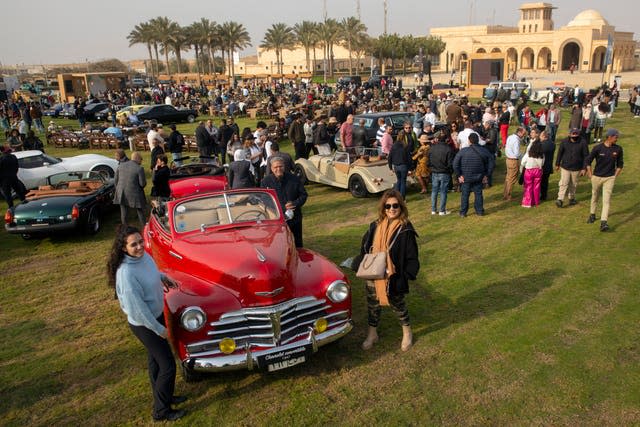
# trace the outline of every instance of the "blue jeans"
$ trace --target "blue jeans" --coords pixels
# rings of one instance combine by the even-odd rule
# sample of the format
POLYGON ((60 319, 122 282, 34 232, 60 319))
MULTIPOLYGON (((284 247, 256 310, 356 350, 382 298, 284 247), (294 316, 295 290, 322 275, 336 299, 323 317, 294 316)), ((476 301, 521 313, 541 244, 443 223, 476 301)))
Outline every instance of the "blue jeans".
POLYGON ((547 126, 547 130, 549 134, 549 139, 553 142, 555 142, 557 130, 557 125, 554 123, 549 123, 547 126))
POLYGON ((406 193, 406 182, 408 174, 408 165, 393 165, 393 169, 396 175, 397 180, 393 188, 400 192, 403 198, 405 197, 406 193))
POLYGON ((180 167, 183 165, 182 161, 176 159, 180 159, 182 158, 182 154, 181 152, 179 153, 171 153, 172 159, 176 167, 180 167))
POLYGON ((462 188, 460 214, 466 215, 469 207, 469 201, 470 193, 473 192, 474 194, 474 209, 477 214, 484 214, 483 201, 483 185, 481 181, 471 183, 467 182, 462 183, 461 188, 462 188))
POLYGON ((437 197, 440 193, 440 207, 439 212, 445 212, 446 210, 447 194, 449 186, 450 179, 450 175, 445 173, 432 173, 432 177, 431 210, 434 211, 439 211, 436 209, 437 201, 437 197))

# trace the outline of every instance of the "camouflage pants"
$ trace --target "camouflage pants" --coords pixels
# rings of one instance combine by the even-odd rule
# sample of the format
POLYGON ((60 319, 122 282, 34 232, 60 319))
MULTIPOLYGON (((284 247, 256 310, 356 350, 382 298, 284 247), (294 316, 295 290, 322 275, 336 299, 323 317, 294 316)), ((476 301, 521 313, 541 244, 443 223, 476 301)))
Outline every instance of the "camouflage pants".
MULTIPOLYGON (((366 289, 368 312, 368 326, 377 327, 380 321, 381 307, 377 298, 375 289, 375 285, 373 281, 366 281, 366 289)), ((391 307, 396 314, 402 326, 409 326, 410 322, 408 310, 404 299, 404 295, 394 295, 396 296, 388 295, 389 303, 391 307)))

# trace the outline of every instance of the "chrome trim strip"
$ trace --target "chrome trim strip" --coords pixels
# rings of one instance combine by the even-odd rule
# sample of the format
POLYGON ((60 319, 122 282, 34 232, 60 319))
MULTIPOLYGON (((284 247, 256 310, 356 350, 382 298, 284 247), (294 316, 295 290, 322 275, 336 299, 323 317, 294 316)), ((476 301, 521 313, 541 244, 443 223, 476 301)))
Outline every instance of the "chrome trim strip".
POLYGON ((169 254, 175 258, 179 259, 180 260, 184 259, 183 258, 182 256, 171 250, 169 250, 169 254))
POLYGON ((341 338, 353 329, 353 322, 350 320, 341 327, 326 331, 320 334, 315 334, 312 328, 306 339, 270 349, 251 352, 249 346, 245 347, 249 350, 242 354, 234 354, 215 357, 189 358, 185 359, 182 363, 187 366, 193 365, 193 369, 200 372, 216 372, 229 371, 243 369, 253 369, 257 364, 258 358, 265 355, 296 348, 307 344, 311 344, 314 352, 320 347, 337 340, 341 338))

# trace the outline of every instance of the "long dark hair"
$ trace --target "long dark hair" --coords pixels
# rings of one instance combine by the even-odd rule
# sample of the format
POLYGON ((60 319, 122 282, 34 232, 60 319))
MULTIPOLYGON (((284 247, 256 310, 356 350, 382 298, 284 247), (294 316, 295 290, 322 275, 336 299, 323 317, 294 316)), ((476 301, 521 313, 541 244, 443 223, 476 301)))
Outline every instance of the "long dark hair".
POLYGON ((115 288, 116 282, 116 273, 124 258, 125 254, 124 248, 128 237, 133 234, 140 233, 139 229, 135 227, 126 225, 119 225, 116 231, 116 236, 111 249, 109 259, 107 263, 108 286, 115 288))
POLYGON ((544 157, 544 153, 543 149, 542 144, 539 140, 535 140, 532 144, 529 150, 529 157, 534 158, 542 158, 544 157))

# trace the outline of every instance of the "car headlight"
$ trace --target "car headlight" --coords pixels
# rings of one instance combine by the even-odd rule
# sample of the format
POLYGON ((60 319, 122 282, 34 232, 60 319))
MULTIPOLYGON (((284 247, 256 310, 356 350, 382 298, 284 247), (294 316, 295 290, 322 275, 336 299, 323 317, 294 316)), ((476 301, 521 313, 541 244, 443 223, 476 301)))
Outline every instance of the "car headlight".
POLYGON ((196 331, 202 327, 206 321, 206 316, 202 309, 195 307, 189 307, 183 311, 180 320, 182 327, 188 331, 192 332, 196 331))
POLYGON ((330 284, 326 292, 327 297, 334 303, 338 303, 344 301, 349 295, 350 290, 348 285, 342 280, 336 280, 330 284))

